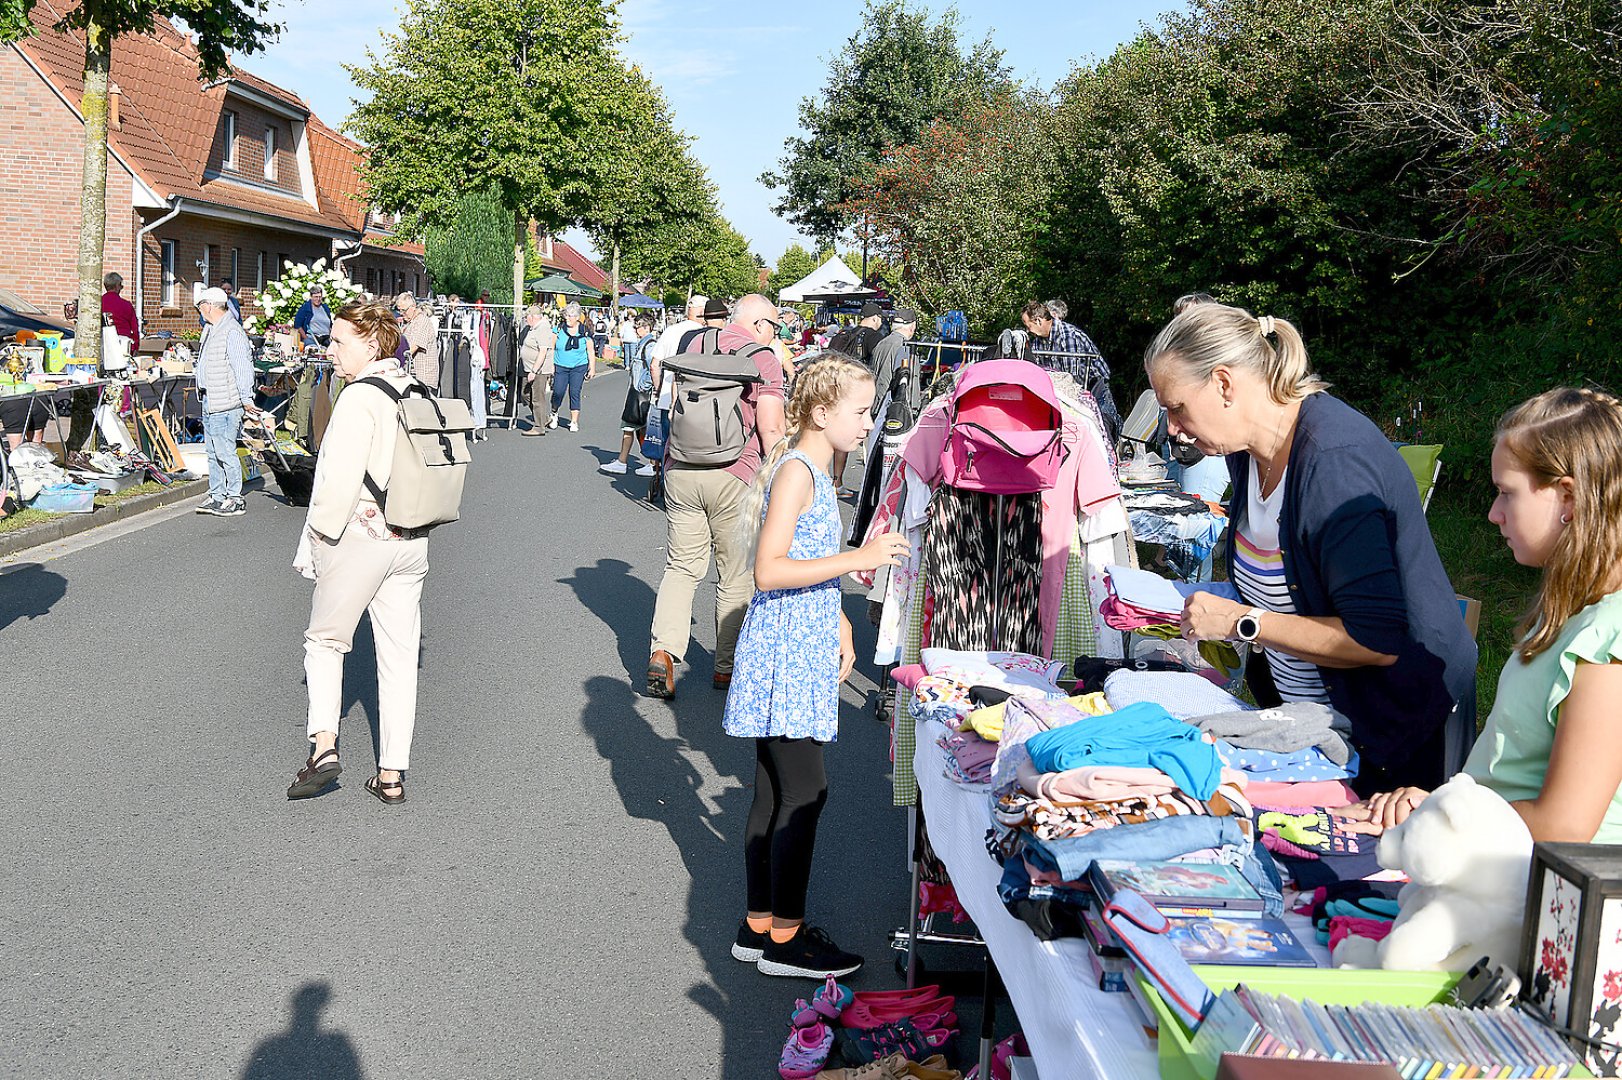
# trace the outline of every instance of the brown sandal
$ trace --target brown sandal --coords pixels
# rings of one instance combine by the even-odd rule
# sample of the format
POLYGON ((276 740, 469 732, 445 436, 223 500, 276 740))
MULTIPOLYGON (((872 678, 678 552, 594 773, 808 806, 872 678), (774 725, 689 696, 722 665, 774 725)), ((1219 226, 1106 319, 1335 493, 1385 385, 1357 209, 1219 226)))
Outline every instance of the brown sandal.
POLYGON ((403 786, 403 777, 393 781, 386 782, 381 780, 380 775, 375 775, 364 782, 364 786, 366 790, 387 805, 397 805, 406 801, 403 786))
POLYGON ((331 748, 318 756, 312 755, 295 775, 295 780, 287 791, 287 799, 292 800, 312 797, 321 793, 338 778, 342 770, 336 748, 331 748))

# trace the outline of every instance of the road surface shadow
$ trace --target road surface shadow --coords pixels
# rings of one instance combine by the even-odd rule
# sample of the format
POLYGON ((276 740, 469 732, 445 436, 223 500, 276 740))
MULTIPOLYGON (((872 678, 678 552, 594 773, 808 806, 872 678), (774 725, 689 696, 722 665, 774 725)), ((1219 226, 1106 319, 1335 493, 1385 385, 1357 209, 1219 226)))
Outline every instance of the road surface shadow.
POLYGON ((256 1046, 242 1075, 242 1080, 361 1080, 364 1075, 356 1052, 347 1034, 321 1026, 320 1013, 332 996, 331 984, 323 980, 304 983, 291 997, 292 1015, 287 1029, 265 1039, 256 1046))
POLYGON ((64 577, 36 563, 24 563, 6 571, 0 577, 0 631, 19 619, 34 619, 48 614, 54 605, 66 595, 67 582, 64 577))

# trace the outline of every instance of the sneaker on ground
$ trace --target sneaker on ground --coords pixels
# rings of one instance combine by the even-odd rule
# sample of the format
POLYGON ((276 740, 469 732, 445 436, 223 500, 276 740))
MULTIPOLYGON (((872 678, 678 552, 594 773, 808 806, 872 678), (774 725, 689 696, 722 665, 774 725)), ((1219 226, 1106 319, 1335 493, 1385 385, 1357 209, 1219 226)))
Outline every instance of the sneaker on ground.
POLYGON ((220 516, 240 516, 246 514, 246 504, 243 498, 240 497, 226 500, 219 512, 220 516))
POLYGON ((604 463, 598 467, 600 471, 608 474, 619 475, 625 475, 628 471, 626 462, 616 460, 604 463))
POLYGON ((217 516, 221 515, 225 505, 224 500, 217 500, 213 498, 209 498, 195 508, 195 513, 217 516))
POLYGON ((657 470, 651 462, 645 462, 635 471, 635 475, 641 477, 651 477, 655 475, 657 470))
POLYGON ((559 418, 555 415, 549 419, 547 427, 550 429, 557 429, 559 426, 559 418))
POLYGON ((789 941, 780 943, 768 938, 756 968, 765 975, 824 979, 829 976, 844 976, 863 967, 864 959, 858 955, 841 950, 822 929, 806 925, 789 941))
POLYGON ((732 956, 741 962, 752 963, 759 961, 769 938, 768 934, 755 932, 748 925, 747 921, 741 921, 735 941, 731 949, 732 956))

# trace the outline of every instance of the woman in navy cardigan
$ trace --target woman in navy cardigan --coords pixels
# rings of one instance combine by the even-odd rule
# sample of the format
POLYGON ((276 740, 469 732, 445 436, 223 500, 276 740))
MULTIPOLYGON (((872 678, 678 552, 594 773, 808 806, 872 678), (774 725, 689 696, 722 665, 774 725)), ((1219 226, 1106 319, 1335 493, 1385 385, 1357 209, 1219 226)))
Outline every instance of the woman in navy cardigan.
POLYGON ((1259 704, 1319 700, 1348 716, 1363 766, 1353 786, 1365 794, 1399 784, 1423 787, 1442 782, 1460 767, 1474 737, 1476 651, 1431 537, 1411 473, 1389 441, 1369 419, 1326 392, 1328 386, 1311 371, 1302 337, 1289 322, 1218 304, 1192 306, 1165 327, 1146 351, 1146 369, 1173 435, 1182 434, 1208 455, 1225 454, 1233 486, 1228 570, 1242 603, 1201 592, 1187 600, 1182 629, 1188 638, 1252 641, 1251 688, 1259 704))

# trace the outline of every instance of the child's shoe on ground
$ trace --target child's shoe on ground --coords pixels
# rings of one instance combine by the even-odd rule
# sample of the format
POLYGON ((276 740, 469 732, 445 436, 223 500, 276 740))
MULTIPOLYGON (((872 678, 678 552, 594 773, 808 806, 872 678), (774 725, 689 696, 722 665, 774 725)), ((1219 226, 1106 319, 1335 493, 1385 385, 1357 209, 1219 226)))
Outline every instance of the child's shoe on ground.
POLYGON ((819 1022, 807 1027, 793 1027, 780 1057, 779 1074, 786 1080, 808 1080, 816 1075, 826 1063, 834 1041, 833 1031, 827 1024, 819 1022))

